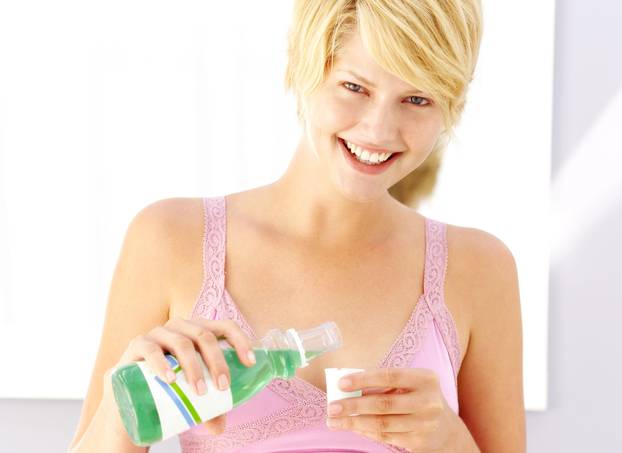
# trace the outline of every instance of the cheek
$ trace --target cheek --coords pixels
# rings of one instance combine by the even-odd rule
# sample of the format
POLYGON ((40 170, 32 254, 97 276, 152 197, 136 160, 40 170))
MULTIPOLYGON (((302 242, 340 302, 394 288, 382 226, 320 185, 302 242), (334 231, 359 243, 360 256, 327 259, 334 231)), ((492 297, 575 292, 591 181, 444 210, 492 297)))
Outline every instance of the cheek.
POLYGON ((349 127, 356 122, 358 108, 351 102, 341 97, 324 93, 324 96, 319 96, 315 105, 313 117, 314 122, 320 130, 330 133, 340 132, 349 127))
POLYGON ((361 111, 362 107, 351 99, 348 99, 344 96, 336 96, 330 101, 330 106, 333 111, 341 117, 351 120, 355 119, 360 111, 361 111))
POLYGON ((409 133, 405 140, 408 145, 409 158, 402 160, 401 167, 405 175, 411 172, 423 164, 423 163, 430 155, 433 150, 435 144, 439 133, 435 129, 431 130, 421 129, 416 133, 409 133))
POLYGON ((404 138, 408 144, 409 149, 415 153, 413 154, 421 155, 423 159, 431 152, 439 137, 441 130, 441 124, 435 119, 428 119, 416 120, 412 122, 415 126, 408 129, 408 132, 404 138))

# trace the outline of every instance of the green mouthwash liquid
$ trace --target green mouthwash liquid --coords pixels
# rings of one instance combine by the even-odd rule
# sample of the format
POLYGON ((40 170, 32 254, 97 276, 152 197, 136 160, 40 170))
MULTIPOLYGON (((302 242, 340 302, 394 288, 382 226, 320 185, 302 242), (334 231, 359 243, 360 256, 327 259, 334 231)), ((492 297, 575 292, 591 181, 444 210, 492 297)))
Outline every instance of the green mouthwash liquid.
POLYGON ((256 362, 251 368, 240 362, 236 351, 224 339, 219 342, 230 371, 231 381, 229 389, 221 391, 212 380, 210 373, 197 351, 197 358, 202 367, 207 389, 204 395, 195 394, 176 358, 170 354, 165 355, 176 375, 176 380, 170 384, 152 372, 144 360, 118 366, 112 374, 112 387, 122 421, 133 443, 140 446, 148 446, 180 433, 226 412, 250 399, 275 378, 287 379, 295 376, 297 368, 305 367, 316 357, 341 347, 341 335, 335 322, 326 322, 314 328, 298 331, 291 329, 284 332, 277 329, 270 330, 263 338, 252 341, 256 362))
MULTIPOLYGON (((300 356, 298 350, 276 350, 254 349, 255 356, 257 361, 255 365, 250 368, 240 362, 236 350, 228 348, 222 351, 229 366, 232 380, 231 384, 231 388, 233 395, 233 407, 246 401, 265 387, 274 377, 287 378, 295 376, 296 369, 300 367, 301 363, 300 356), (276 377, 274 374, 273 364, 277 364, 276 377)), ((316 351, 305 351, 306 360, 309 361, 322 354, 322 352, 316 351)))

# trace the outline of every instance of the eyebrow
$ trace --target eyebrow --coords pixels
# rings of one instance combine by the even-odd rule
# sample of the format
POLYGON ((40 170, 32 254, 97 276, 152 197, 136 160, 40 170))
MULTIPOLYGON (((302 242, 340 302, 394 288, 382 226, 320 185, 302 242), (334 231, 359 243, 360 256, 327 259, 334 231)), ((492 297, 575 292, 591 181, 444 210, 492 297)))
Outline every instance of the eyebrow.
MULTIPOLYGON (((346 69, 337 69, 338 71, 348 73, 352 75, 356 78, 360 80, 364 83, 376 89, 376 85, 372 82, 358 74, 352 70, 346 69)), ((417 93, 420 94, 424 94, 423 92, 417 89, 412 89, 414 90, 408 90, 407 92, 417 93)))

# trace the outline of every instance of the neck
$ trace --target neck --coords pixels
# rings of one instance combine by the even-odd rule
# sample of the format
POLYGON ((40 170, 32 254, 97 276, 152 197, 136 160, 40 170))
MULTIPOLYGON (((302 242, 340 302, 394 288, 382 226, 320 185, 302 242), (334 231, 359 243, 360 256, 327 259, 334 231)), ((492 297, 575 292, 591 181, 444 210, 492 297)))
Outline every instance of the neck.
POLYGON ((274 209, 274 219, 287 234, 306 241, 310 241, 329 248, 350 247, 353 243, 364 244, 377 244, 390 238, 393 231, 407 209, 387 193, 381 197, 372 201, 361 202, 350 200, 339 193, 329 179, 327 172, 312 153, 299 144, 287 170, 280 179, 267 187, 268 202, 274 209))

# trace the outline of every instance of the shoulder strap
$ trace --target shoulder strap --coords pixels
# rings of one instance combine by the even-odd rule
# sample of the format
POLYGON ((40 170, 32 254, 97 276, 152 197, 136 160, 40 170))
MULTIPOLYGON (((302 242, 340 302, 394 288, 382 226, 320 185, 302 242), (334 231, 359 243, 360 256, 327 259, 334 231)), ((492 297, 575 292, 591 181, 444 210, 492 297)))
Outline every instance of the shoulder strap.
POLYGON ((453 370, 454 380, 457 384, 457 377, 460 367, 460 360, 461 354, 456 325, 452 315, 445 303, 444 288, 448 259, 448 249, 446 233, 446 224, 435 220, 426 218, 426 256, 424 276, 424 285, 425 299, 444 342, 449 355, 453 370))
POLYGON ((424 291, 429 308, 435 316, 444 306, 444 285, 447 262, 447 253, 446 226, 444 223, 425 217, 426 229, 426 237, 425 241, 426 245, 424 276, 424 291))
POLYGON ((203 198, 204 218, 204 229, 202 247, 203 275, 203 283, 198 302, 195 307, 193 316, 197 315, 204 318, 217 319, 217 313, 213 310, 217 310, 224 291, 224 275, 226 232, 225 197, 211 197, 203 198))

